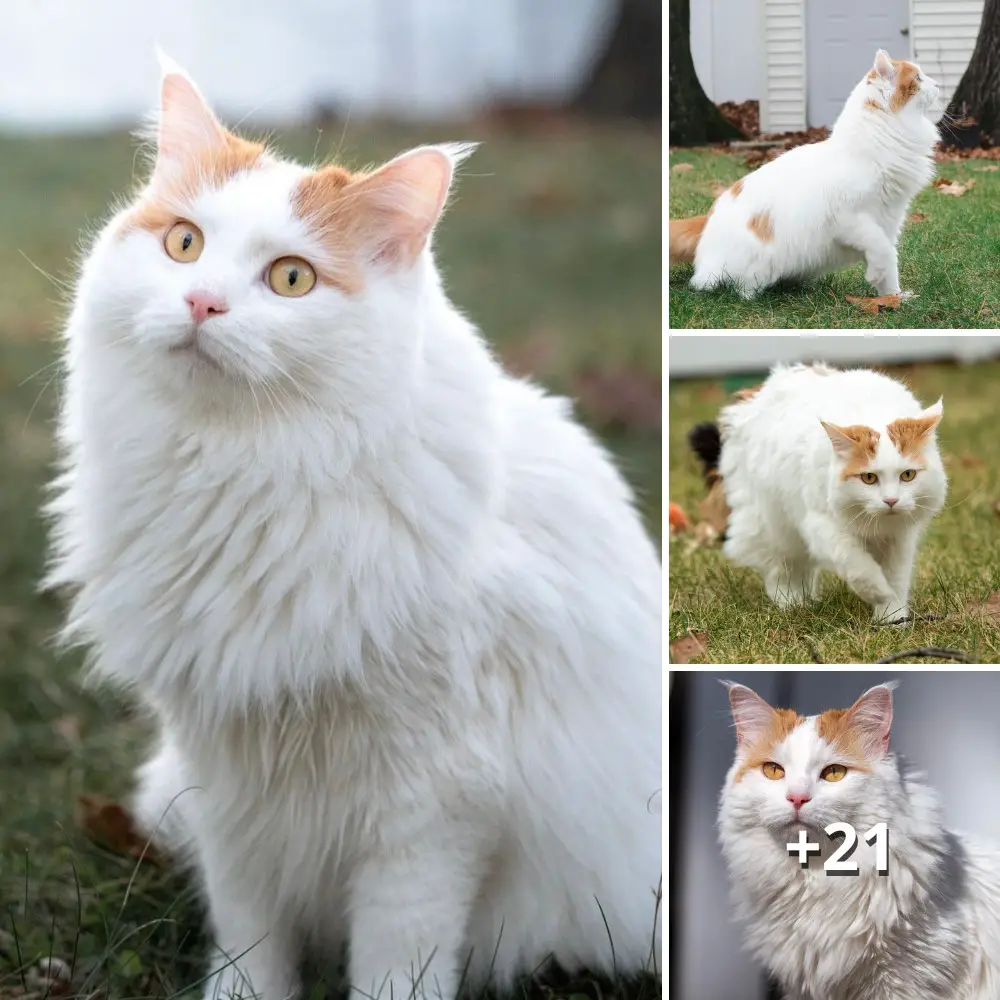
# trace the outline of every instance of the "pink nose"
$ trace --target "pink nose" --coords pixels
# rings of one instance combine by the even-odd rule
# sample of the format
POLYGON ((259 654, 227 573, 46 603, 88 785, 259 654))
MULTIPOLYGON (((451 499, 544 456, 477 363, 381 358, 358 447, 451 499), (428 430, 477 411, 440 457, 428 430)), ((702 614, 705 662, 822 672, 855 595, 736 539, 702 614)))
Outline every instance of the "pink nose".
POLYGON ((210 316, 223 314, 228 312, 228 305, 222 297, 206 291, 198 290, 188 293, 185 299, 190 308, 192 316, 196 323, 202 323, 210 316))
POLYGON ((786 796, 787 800, 792 803, 797 813, 806 802, 810 801, 811 797, 809 795, 802 793, 787 793, 786 796))
POLYGON ((884 497, 884 501, 891 509, 898 501, 898 497, 884 497))

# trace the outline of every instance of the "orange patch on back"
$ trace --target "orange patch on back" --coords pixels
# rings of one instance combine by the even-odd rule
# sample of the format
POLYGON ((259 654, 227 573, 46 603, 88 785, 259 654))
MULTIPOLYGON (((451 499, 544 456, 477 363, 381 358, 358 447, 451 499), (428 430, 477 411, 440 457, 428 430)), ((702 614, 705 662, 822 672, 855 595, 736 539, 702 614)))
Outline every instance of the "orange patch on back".
POLYGON ((850 724, 850 709, 830 710, 821 714, 817 721, 818 734, 829 744, 851 761, 855 769, 867 772, 871 771, 864 753, 862 741, 850 724))
POLYGON ((744 183, 743 179, 739 179, 731 186, 730 191, 734 198, 738 197, 741 193, 743 189, 744 183))
POLYGON ((797 726, 803 722, 804 718, 791 709, 775 709, 773 718, 769 726, 746 752, 745 757, 734 777, 734 782, 738 782, 747 774, 773 759, 774 750, 797 726))
POLYGON ((866 98, 864 102, 864 107, 869 110, 880 112, 885 110, 883 106, 879 102, 872 98, 866 98))
POLYGON ((773 221, 769 212, 765 211, 756 213, 748 220, 747 227, 759 239, 763 242, 773 242, 774 238, 774 232, 773 221))
POLYGON ((162 232, 178 219, 177 207, 189 204, 204 188, 218 188, 239 174, 257 168, 266 152, 263 145, 245 140, 227 132, 222 145, 209 147, 199 155, 193 156, 176 174, 161 181, 155 193, 151 194, 128 215, 118 233, 120 238, 137 229, 143 229, 156 233, 162 232))
POLYGON ((933 414, 916 418, 898 418, 887 425, 887 432, 890 439, 901 455, 918 459, 922 457, 921 452, 926 439, 937 424, 939 418, 933 414))
POLYGON ((889 105, 891 110, 897 113, 919 92, 920 86, 917 78, 920 72, 917 66, 910 62, 893 60, 893 64, 896 70, 896 81, 894 90, 891 96, 889 105))

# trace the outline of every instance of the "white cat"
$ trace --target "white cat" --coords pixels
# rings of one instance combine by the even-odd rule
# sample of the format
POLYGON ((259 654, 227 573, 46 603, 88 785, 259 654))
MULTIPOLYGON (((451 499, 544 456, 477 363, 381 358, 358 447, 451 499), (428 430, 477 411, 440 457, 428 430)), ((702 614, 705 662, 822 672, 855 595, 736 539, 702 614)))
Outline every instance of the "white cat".
POLYGON ((837 371, 822 365, 776 366, 757 392, 723 409, 720 418, 722 441, 719 469, 730 512, 723 551, 734 562, 760 571, 769 598, 784 608, 817 597, 820 570, 830 569, 873 608, 876 622, 908 619, 908 601, 919 538, 932 517, 943 507, 948 485, 934 435, 943 411, 941 399, 925 410, 901 382, 867 369, 837 371))
POLYGON ((729 694, 738 741, 736 756, 722 791, 719 818, 720 841, 730 877, 737 917, 744 926, 748 948, 780 983, 787 1000, 996 1000, 1000 995, 1000 849, 945 830, 938 799, 920 776, 889 751, 893 683, 870 688, 851 708, 805 718, 788 709, 775 710, 749 688, 732 683, 729 694), (823 828, 837 821, 849 823, 857 832, 857 847, 848 860, 859 867, 858 875, 830 876, 823 867, 843 841, 826 836, 823 828), (804 870, 784 845, 797 842, 801 830, 823 849, 804 870), (888 825, 888 875, 879 874, 879 842, 867 843, 864 836, 879 822, 888 825))
POLYGON ((464 149, 423 146, 370 173, 301 168, 225 131, 182 70, 165 60, 155 165, 148 186, 107 224, 83 265, 66 336, 67 386, 59 425, 65 465, 54 499, 55 555, 47 583, 75 588, 66 637, 92 646, 99 675, 132 688, 154 710, 162 729, 160 752, 141 770, 136 810, 156 840, 193 858, 203 879, 218 949, 206 995, 293 996, 304 951, 331 959, 348 940, 350 985, 373 996, 454 995, 461 983, 506 987, 553 955, 563 966, 629 974, 645 967, 658 942, 661 639, 660 561, 633 508, 632 495, 600 447, 572 420, 567 403, 503 372, 443 291, 428 245, 464 149))
POLYGON ((891 60, 886 52, 878 50, 873 69, 856 85, 827 140, 794 148, 742 178, 716 200, 707 216, 671 222, 671 263, 693 259, 695 269, 690 286, 701 291, 729 282, 747 299, 780 280, 821 275, 865 260, 866 277, 880 295, 900 293, 896 245, 913 197, 932 180, 935 169, 933 155, 939 136, 929 116, 938 96, 938 86, 912 62, 891 60))

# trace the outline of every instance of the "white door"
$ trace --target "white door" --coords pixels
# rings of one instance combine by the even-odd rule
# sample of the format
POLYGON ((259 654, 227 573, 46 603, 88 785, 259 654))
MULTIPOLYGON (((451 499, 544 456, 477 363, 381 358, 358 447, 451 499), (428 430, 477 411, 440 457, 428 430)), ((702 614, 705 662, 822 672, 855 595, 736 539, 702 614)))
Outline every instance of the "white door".
POLYGON ((911 43, 909 33, 909 0, 804 0, 806 6, 807 116, 809 126, 831 126, 838 116, 849 93, 873 63, 876 50, 884 47, 894 59, 911 58, 911 43))

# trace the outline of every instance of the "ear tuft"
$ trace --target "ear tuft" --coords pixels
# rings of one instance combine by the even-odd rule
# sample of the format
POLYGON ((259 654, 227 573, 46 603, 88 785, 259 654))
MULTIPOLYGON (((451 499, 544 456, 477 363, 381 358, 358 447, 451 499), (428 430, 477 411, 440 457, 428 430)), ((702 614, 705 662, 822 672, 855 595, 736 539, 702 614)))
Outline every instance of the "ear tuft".
POLYGON ((891 82, 895 76, 895 68, 891 58, 885 50, 879 49, 877 51, 874 63, 874 69, 877 74, 884 79, 891 82))
POLYGON ((730 705, 737 734, 738 744, 742 746, 752 746, 775 720, 776 712, 767 702, 748 687, 732 682, 725 682, 729 692, 730 705))
POLYGON ((860 738, 865 755, 871 757, 883 756, 888 749, 893 712, 893 703, 892 692, 899 682, 891 681, 871 688, 862 695, 849 710, 849 724, 860 738))

